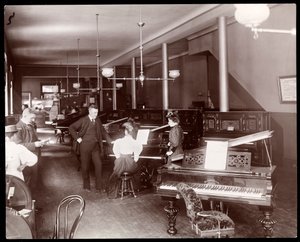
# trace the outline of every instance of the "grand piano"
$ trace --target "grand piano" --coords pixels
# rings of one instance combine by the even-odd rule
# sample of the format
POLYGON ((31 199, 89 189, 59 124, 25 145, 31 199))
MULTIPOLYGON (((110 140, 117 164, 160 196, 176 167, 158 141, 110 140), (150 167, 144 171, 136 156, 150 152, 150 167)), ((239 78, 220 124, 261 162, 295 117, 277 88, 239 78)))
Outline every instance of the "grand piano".
POLYGON ((225 169, 213 169, 205 167, 205 154, 207 147, 205 143, 211 140, 229 140, 240 137, 247 136, 262 132, 270 129, 270 118, 269 113, 257 111, 232 111, 228 112, 208 111, 203 112, 203 136, 201 145, 197 148, 189 150, 185 150, 184 154, 178 160, 169 166, 164 165, 157 169, 158 175, 155 183, 156 191, 156 195, 169 202, 164 208, 168 218, 168 228, 167 232, 172 235, 176 234, 177 230, 175 227, 177 214, 179 210, 176 206, 176 201, 180 199, 180 195, 175 186, 180 182, 185 182, 193 187, 198 195, 204 200, 217 202, 245 204, 258 206, 264 215, 259 219, 264 229, 266 237, 271 237, 273 232, 273 225, 277 222, 271 218, 274 205, 273 198, 276 188, 276 166, 272 164, 271 145, 270 139, 264 139, 239 145, 228 149, 228 154, 225 169))

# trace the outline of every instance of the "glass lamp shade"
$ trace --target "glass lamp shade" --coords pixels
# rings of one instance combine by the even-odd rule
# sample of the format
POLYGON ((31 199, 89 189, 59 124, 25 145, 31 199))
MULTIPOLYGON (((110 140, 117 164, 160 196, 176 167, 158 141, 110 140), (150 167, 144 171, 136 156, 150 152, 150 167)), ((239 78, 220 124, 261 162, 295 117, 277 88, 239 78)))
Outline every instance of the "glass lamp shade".
POLYGON ((114 72, 113 68, 103 68, 102 71, 102 75, 107 78, 111 77, 114 73, 114 72))
POLYGON ((267 5, 268 4, 233 4, 236 8, 235 14, 235 18, 239 23, 244 25, 247 27, 256 27, 266 20, 269 17, 270 11, 267 5))
POLYGON ((73 83, 73 88, 77 89, 80 88, 80 83, 73 83))
POLYGON ((139 81, 143 82, 145 80, 145 76, 142 74, 140 74, 139 77, 139 81))
POLYGON ((60 92, 63 93, 65 93, 65 89, 61 88, 60 92))
POLYGON ((169 73, 169 77, 174 78, 174 79, 180 76, 180 71, 178 70, 170 70, 169 73))

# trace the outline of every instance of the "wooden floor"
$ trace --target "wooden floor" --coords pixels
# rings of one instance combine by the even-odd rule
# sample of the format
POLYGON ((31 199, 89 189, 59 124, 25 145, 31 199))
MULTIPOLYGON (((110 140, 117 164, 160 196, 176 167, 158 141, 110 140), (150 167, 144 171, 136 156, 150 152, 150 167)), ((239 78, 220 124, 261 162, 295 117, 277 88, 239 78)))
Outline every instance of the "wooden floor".
MULTIPOLYGON (((105 194, 101 194, 95 193, 93 176, 91 181, 92 188, 92 192, 87 192, 82 189, 82 183, 81 174, 77 169, 78 164, 76 158, 70 151, 70 146, 62 144, 53 144, 43 148, 42 159, 40 162, 40 174, 41 180, 39 188, 36 192, 37 207, 40 208, 36 215, 37 237, 41 239, 47 239, 52 236, 55 219, 55 211, 60 200, 66 196, 72 194, 79 194, 86 200, 86 207, 85 211, 74 238, 197 238, 196 234, 192 231, 187 217, 184 203, 181 199, 177 204, 180 209, 177 219, 176 227, 178 231, 177 235, 172 236, 167 233, 167 218, 163 209, 166 204, 160 197, 155 196, 151 189, 146 190, 139 194, 137 198, 129 197, 122 200, 118 199, 108 199, 105 194)), ((278 221, 274 228, 273 238, 297 238, 297 196, 296 169, 284 169, 280 167, 282 175, 279 180, 278 189, 275 197, 276 207, 272 217, 278 221)), ((235 234, 234 238, 260 238, 264 237, 264 233, 258 219, 262 214, 256 206, 252 206, 233 204, 229 204, 229 215, 236 224, 235 234)), ((113 164, 105 164, 104 177, 108 176, 113 164)), ((40 137, 48 134, 41 133, 40 137)))

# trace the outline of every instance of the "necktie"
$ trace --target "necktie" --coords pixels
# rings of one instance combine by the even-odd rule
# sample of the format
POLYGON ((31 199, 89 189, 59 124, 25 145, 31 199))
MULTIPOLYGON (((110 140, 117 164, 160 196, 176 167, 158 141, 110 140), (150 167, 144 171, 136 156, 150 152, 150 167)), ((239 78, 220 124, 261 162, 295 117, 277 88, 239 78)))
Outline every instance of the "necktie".
POLYGON ((94 126, 95 122, 95 119, 92 119, 92 123, 94 126))

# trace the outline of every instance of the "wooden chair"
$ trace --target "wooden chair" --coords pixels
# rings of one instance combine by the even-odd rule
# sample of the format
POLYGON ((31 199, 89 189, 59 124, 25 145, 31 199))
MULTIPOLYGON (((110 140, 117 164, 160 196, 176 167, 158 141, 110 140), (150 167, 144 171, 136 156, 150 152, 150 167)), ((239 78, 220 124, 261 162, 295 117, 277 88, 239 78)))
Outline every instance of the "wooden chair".
POLYGON ((28 223, 32 231, 33 237, 34 238, 36 238, 36 234, 35 213, 35 202, 36 201, 32 200, 31 192, 28 186, 24 181, 19 178, 15 176, 6 174, 6 207, 11 208, 21 213, 21 215, 23 210, 27 213, 24 216, 24 218, 28 223))
POLYGON ((63 230, 63 238, 66 239, 73 239, 75 233, 78 227, 80 221, 83 215, 85 208, 85 200, 79 195, 70 195, 62 199, 57 208, 56 215, 56 220, 54 228, 54 231, 52 239, 60 239, 60 235, 62 234, 61 230, 63 230), (62 216, 64 219, 64 223, 62 227, 61 222, 60 220, 62 216), (70 204, 77 201, 78 203, 79 201, 79 206, 74 204, 70 204), (72 206, 73 212, 68 211, 72 206), (78 210, 78 212, 73 213, 75 212, 74 211, 78 210), (68 228, 71 227, 71 229, 68 228), (73 221, 72 223, 70 222, 73 221))
POLYGON ((192 228, 200 237, 216 237, 220 238, 225 236, 226 237, 231 237, 234 233, 234 229, 235 225, 231 218, 223 212, 215 210, 210 210, 204 211, 201 199, 196 193, 194 189, 187 184, 183 183, 177 184, 177 189, 180 194, 185 202, 187 214, 189 218, 192 228))

